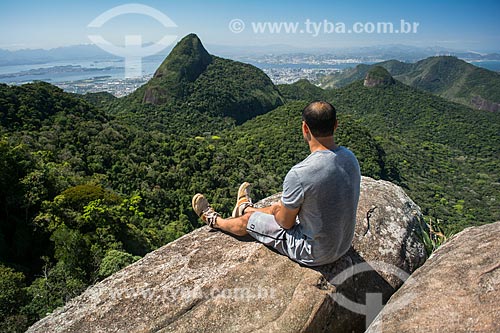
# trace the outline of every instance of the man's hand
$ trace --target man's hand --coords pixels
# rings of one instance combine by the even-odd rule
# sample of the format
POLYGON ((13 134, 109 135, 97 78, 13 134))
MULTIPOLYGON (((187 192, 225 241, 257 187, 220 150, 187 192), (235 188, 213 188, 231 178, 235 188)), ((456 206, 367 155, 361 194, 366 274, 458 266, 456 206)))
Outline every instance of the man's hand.
POLYGON ((284 206, 280 200, 277 204, 272 205, 272 213, 274 216, 276 221, 282 228, 287 229, 292 228, 295 224, 297 215, 300 209, 300 208, 295 209, 291 209, 284 206))

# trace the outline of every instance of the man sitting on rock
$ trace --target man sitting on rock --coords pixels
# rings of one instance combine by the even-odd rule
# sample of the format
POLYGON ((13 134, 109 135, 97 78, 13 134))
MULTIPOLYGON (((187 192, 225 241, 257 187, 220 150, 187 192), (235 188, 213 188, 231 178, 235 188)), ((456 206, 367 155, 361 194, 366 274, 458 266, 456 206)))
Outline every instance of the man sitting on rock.
POLYGON ((201 194, 196 194, 192 200, 193 209, 202 220, 210 226, 240 236, 249 234, 257 240, 300 263, 309 266, 315 266, 332 263, 348 251, 353 239, 356 219, 356 211, 359 198, 361 177, 358 161, 352 152, 346 148, 335 144, 334 133, 338 125, 335 108, 329 103, 316 100, 304 108, 302 115, 302 134, 309 146, 311 154, 301 162, 291 168, 284 180, 281 201, 271 206, 258 209, 253 207, 249 192, 249 183, 245 182, 239 188, 237 202, 232 214, 232 218, 224 219, 212 208, 206 198, 201 194))

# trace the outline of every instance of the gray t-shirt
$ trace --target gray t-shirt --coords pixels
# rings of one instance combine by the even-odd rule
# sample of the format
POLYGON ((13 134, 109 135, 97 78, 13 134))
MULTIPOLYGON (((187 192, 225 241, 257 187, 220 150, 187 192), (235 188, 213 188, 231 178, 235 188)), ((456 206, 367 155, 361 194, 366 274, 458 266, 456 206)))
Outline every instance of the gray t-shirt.
POLYGON ((288 173, 284 181, 282 200, 284 206, 293 209, 300 208, 298 215, 299 227, 309 243, 315 263, 331 263, 347 252, 353 239, 356 220, 356 212, 359 199, 361 177, 359 164, 353 153, 345 147, 339 147, 333 150, 323 150, 314 152, 301 162, 293 167, 288 173))

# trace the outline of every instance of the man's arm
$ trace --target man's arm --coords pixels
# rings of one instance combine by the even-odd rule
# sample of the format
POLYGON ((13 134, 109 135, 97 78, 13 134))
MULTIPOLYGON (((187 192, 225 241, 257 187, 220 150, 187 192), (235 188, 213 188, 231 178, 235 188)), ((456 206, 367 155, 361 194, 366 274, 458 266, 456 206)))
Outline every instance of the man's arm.
POLYGON ((295 225, 296 219, 297 216, 300 209, 300 208, 295 209, 291 209, 284 206, 280 200, 279 203, 276 204, 272 206, 274 208, 272 213, 274 216, 276 221, 281 227, 285 229, 289 229, 293 227, 295 225))
POLYGON ((276 221, 279 225, 285 229, 289 229, 293 227, 295 223, 297 214, 301 208, 295 209, 290 209, 282 205, 281 200, 279 202, 267 207, 261 208, 247 208, 247 211, 257 211, 268 214, 274 215, 276 221))

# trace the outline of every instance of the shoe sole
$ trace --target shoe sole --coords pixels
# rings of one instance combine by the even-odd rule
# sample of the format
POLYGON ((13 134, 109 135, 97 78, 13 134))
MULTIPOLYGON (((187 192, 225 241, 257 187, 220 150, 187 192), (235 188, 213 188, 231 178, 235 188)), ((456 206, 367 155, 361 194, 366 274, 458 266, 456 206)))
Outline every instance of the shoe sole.
POLYGON ((192 199, 192 207, 196 214, 201 218, 201 216, 202 212, 198 213, 197 209, 196 204, 203 195, 199 193, 197 193, 192 199))
POLYGON ((232 213, 232 218, 237 217, 239 206, 242 204, 239 204, 239 202, 244 196, 246 199, 246 194, 240 194, 247 188, 251 186, 251 184, 247 182, 245 182, 241 184, 238 190, 237 197, 236 205, 235 206, 232 213))

